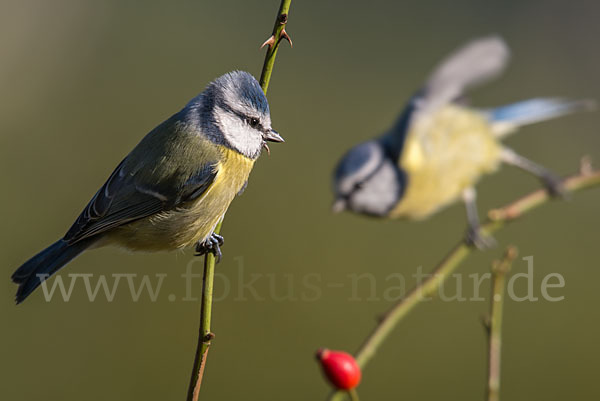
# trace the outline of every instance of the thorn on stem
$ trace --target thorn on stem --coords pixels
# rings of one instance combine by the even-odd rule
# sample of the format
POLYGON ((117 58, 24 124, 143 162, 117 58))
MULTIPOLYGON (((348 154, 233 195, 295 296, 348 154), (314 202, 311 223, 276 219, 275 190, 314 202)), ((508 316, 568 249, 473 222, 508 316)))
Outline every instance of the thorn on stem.
POLYGON ((482 315, 481 318, 481 322, 484 328, 488 334, 491 329, 491 320, 489 315, 482 315))
POLYGON ((284 27, 283 29, 280 36, 281 38, 286 40, 290 43, 290 47, 293 47, 293 43, 290 37, 286 31, 284 27))
POLYGON ((275 37, 276 36, 272 35, 260 46, 261 49, 268 45, 270 50, 272 47, 275 43, 275 37))
MULTIPOLYGON (((268 45, 269 49, 270 50, 276 43, 276 39, 274 34, 273 34, 261 45, 261 49, 268 45)), ((287 40, 290 44, 291 47, 293 47, 293 43, 290 37, 286 31, 284 27, 279 36, 279 41, 278 39, 277 43, 283 39, 287 40)))

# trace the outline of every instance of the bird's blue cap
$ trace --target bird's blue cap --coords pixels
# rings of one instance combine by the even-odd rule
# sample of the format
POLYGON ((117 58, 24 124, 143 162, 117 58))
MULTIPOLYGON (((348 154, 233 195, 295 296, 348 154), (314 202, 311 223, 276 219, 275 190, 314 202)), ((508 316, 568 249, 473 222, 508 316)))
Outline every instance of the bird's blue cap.
POLYGON ((215 80, 213 84, 227 92, 228 91, 233 92, 234 98, 239 100, 256 110, 264 114, 269 114, 269 105, 266 97, 258 82, 250 73, 243 71, 233 71, 222 76, 215 80))

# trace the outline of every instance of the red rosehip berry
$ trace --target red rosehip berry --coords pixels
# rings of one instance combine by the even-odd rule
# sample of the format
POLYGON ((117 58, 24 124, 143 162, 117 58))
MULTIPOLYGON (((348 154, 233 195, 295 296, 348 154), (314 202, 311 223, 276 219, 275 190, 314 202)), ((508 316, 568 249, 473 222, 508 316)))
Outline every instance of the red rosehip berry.
POLYGON ((325 349, 320 349, 317 353, 317 358, 321 365, 323 371, 329 382, 338 389, 343 390, 349 390, 354 388, 359 384, 361 377, 361 370, 352 355, 342 351, 336 351, 325 349))

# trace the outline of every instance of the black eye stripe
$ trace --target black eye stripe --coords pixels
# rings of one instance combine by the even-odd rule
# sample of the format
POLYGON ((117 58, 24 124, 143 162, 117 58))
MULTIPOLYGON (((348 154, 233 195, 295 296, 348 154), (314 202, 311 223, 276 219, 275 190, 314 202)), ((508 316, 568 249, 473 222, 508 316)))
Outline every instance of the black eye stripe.
POLYGON ((240 119, 253 128, 264 132, 264 128, 260 122, 259 118, 249 116, 234 110, 231 110, 234 114, 238 116, 240 119))
POLYGON ((371 178, 383 167, 384 163, 384 159, 382 157, 380 161, 378 164, 375 169, 360 181, 354 184, 351 193, 361 189, 370 178, 371 178))

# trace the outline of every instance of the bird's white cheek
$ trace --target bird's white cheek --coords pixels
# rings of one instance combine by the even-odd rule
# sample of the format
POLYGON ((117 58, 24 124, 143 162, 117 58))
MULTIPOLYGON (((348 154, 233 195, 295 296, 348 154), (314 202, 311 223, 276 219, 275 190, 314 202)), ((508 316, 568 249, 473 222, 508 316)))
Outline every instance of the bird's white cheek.
POLYGON ((239 117, 235 116, 231 116, 227 113, 224 113, 219 116, 219 123, 220 127, 224 134, 227 139, 231 141, 237 137, 236 133, 240 132, 244 130, 246 125, 239 117))
POLYGON ((232 116, 228 114, 221 116, 219 122, 223 133, 228 143, 241 153, 249 157, 253 157, 259 153, 262 146, 262 139, 260 133, 250 127, 237 116, 232 116))

